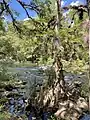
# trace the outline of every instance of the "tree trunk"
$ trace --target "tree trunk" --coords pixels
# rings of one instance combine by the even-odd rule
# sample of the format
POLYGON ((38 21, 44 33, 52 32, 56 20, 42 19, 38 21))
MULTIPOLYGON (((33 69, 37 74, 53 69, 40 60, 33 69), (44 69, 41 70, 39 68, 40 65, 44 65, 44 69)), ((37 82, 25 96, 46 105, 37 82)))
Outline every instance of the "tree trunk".
POLYGON ((58 28, 62 27, 61 26, 61 0, 57 0, 57 14, 58 24, 58 28))
POLYGON ((54 57, 54 65, 56 77, 55 82, 54 81, 55 85, 54 88, 57 89, 58 93, 57 91, 56 99, 56 103, 60 97, 61 95, 62 97, 65 93, 65 84, 63 72, 63 66, 61 60, 61 55, 59 54, 61 54, 59 49, 60 45, 59 31, 61 26, 61 0, 56 0, 57 14, 57 18, 58 24, 56 25, 55 34, 56 32, 56 37, 54 39, 54 46, 55 50, 54 57))
POLYGON ((57 19, 58 23, 56 27, 56 35, 55 42, 56 42, 55 46, 56 44, 55 49, 56 49, 55 56, 55 68, 56 74, 56 78, 58 81, 59 82, 62 80, 61 84, 62 83, 63 86, 65 82, 64 81, 63 70, 63 66, 61 60, 61 55, 59 54, 61 54, 59 49, 60 45, 59 31, 61 26, 61 0, 56 0, 57 2, 57 19))

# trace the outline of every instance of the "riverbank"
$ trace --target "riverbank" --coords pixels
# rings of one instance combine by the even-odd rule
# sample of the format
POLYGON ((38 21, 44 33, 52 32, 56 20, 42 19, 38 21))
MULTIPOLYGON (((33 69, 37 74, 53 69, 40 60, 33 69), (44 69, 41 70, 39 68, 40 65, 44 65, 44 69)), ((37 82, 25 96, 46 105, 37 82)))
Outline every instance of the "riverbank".
MULTIPOLYGON (((8 106, 7 110, 11 117, 12 115, 14 116, 19 115, 19 117, 21 113, 20 108, 21 110, 24 105, 23 110, 25 110, 26 104, 25 101, 24 103, 25 99, 27 100, 34 91, 35 90, 39 92, 41 90, 37 88, 41 88, 39 87, 43 85, 43 81, 44 83, 46 78, 47 81, 49 77, 50 76, 46 76, 51 74, 46 74, 50 72, 49 71, 47 72, 45 74, 45 71, 47 71, 47 67, 38 67, 34 66, 36 67, 20 67, 22 68, 18 67, 11 68, 7 69, 9 70, 8 72, 13 75, 14 80, 12 82, 12 80, 6 83, 6 86, 8 87, 3 86, 2 91, 3 89, 2 94, 5 96, 2 98, 7 98, 8 96, 8 99, 0 99, 3 103, 5 103, 9 104, 10 101, 10 100, 13 101, 13 104, 10 103, 12 105, 8 105, 9 107, 8 106), (5 89, 9 88, 9 91, 5 89), (15 88, 11 90, 10 89, 10 88, 15 88), (18 109, 19 107, 20 109, 18 109), (11 87, 12 86, 14 87, 11 87)), ((74 74, 65 72, 64 75, 65 75, 64 77, 65 81, 68 81, 66 82, 73 86, 74 82, 79 82, 83 83, 84 87, 84 89, 87 89, 88 90, 87 86, 87 82, 86 82, 87 78, 87 77, 86 73, 78 74, 74 74), (86 86, 84 85, 86 84, 86 86)), ((23 112, 22 113, 24 112, 24 114, 21 115, 26 117, 25 115, 25 111, 21 111, 23 112)), ((86 93, 83 93, 83 94, 87 96, 86 93)), ((86 91, 84 90, 84 92, 88 92, 86 91)), ((25 120, 24 118, 23 120, 25 120)))

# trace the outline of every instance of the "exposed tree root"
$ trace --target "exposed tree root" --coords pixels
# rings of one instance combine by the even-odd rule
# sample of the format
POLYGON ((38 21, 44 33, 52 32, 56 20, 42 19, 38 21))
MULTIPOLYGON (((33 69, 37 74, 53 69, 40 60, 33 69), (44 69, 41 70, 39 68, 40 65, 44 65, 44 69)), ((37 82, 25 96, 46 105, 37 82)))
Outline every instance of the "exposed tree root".
POLYGON ((56 77, 51 84, 51 86, 49 85, 45 87, 46 86, 42 86, 41 89, 40 93, 39 94, 35 99, 35 103, 36 105, 34 106, 38 106, 38 113, 46 112, 49 112, 55 115, 57 119, 75 120, 79 120, 77 119, 82 115, 83 111, 87 111, 88 109, 88 105, 87 101, 83 98, 81 97, 80 90, 80 85, 77 83, 73 84, 73 86, 69 86, 65 83, 63 74, 62 69, 62 65, 59 58, 57 57, 55 64, 55 69, 56 77), (42 112, 41 111, 42 109, 42 112))

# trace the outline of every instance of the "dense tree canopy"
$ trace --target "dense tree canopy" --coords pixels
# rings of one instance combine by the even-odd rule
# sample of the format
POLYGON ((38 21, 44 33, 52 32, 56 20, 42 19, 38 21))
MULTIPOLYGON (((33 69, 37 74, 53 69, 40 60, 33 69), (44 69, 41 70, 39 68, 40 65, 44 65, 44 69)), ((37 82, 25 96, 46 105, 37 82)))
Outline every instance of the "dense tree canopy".
MULTIPOLYGON (((17 1, 25 10, 29 19, 30 20, 24 21, 16 21, 14 17, 15 12, 12 11, 9 5, 9 1, 5 1, 3 0, 1 3, 1 14, 6 14, 11 16, 13 24, 12 23, 8 24, 8 31, 5 32, 5 37, 7 44, 6 48, 5 54, 7 54, 6 52, 8 52, 11 57, 17 61, 27 61, 27 58, 29 61, 29 57, 33 59, 32 62, 34 62, 34 58, 36 62, 37 62, 41 61, 42 63, 45 62, 45 63, 51 61, 52 64, 55 50, 55 44, 58 44, 60 43, 60 48, 62 59, 71 63, 73 63, 72 61, 74 60, 79 62, 82 61, 82 65, 88 63, 88 52, 84 52, 87 50, 88 51, 87 43, 85 43, 84 36, 85 35, 83 35, 86 30, 81 31, 83 22, 85 22, 87 17, 88 20, 87 7, 88 6, 81 6, 77 7, 73 6, 69 7, 63 7, 62 10, 63 10, 61 13, 61 28, 59 31, 59 35, 60 39, 59 43, 56 43, 58 42, 54 40, 56 36, 54 35, 56 34, 55 27, 58 23, 57 18, 56 20, 57 12, 57 6, 55 6, 55 1, 51 1, 47 0, 42 2, 43 1, 39 1, 35 0, 30 2, 30 4, 26 3, 22 1, 17 1), (29 16, 29 11, 28 13, 27 9, 32 9, 36 11, 37 13, 37 17, 34 19, 29 16), (83 17, 81 22, 81 20, 78 16, 78 9, 82 9, 83 11, 83 17), (18 31, 19 29, 20 34, 19 34, 17 33, 19 32, 14 30, 12 24, 18 31), (7 48, 8 44, 10 44, 10 47, 7 48), (68 9, 70 9, 68 14, 68 9), (66 14, 64 17, 63 14, 66 14), (11 52, 13 53, 9 53, 9 51, 11 52), (13 50, 8 50, 11 49, 13 50), (73 21, 73 25, 72 23, 73 21)), ((1 28, 2 26, 4 30, 4 28, 2 25, 1 28)), ((4 52, 4 49, 3 51, 0 52, 4 52)), ((2 20, 1 20, 2 22, 4 21, 2 20)), ((0 24, 3 25, 3 23, 0 24)), ((2 36, 1 39, 3 36, 2 34, 2 36)))

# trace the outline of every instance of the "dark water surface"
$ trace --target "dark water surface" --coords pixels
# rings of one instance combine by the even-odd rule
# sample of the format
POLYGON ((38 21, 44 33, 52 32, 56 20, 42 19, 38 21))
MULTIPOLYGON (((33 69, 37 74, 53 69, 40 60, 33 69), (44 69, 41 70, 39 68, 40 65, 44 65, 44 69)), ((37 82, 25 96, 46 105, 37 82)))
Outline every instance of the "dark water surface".
MULTIPOLYGON (((44 79, 45 75, 43 71, 47 69, 49 67, 45 66, 41 66, 43 67, 23 67, 9 68, 9 73, 11 73, 11 74, 16 76, 18 79, 25 80, 30 80, 31 75, 34 79, 36 76, 36 79, 40 78, 38 79, 44 79)), ((83 81, 88 79, 87 75, 85 74, 87 73, 78 74, 74 74, 65 72, 65 78, 64 76, 66 82, 67 81, 78 80, 83 82, 83 81)))
POLYGON ((90 115, 89 114, 87 114, 83 116, 78 120, 90 120, 90 115))

